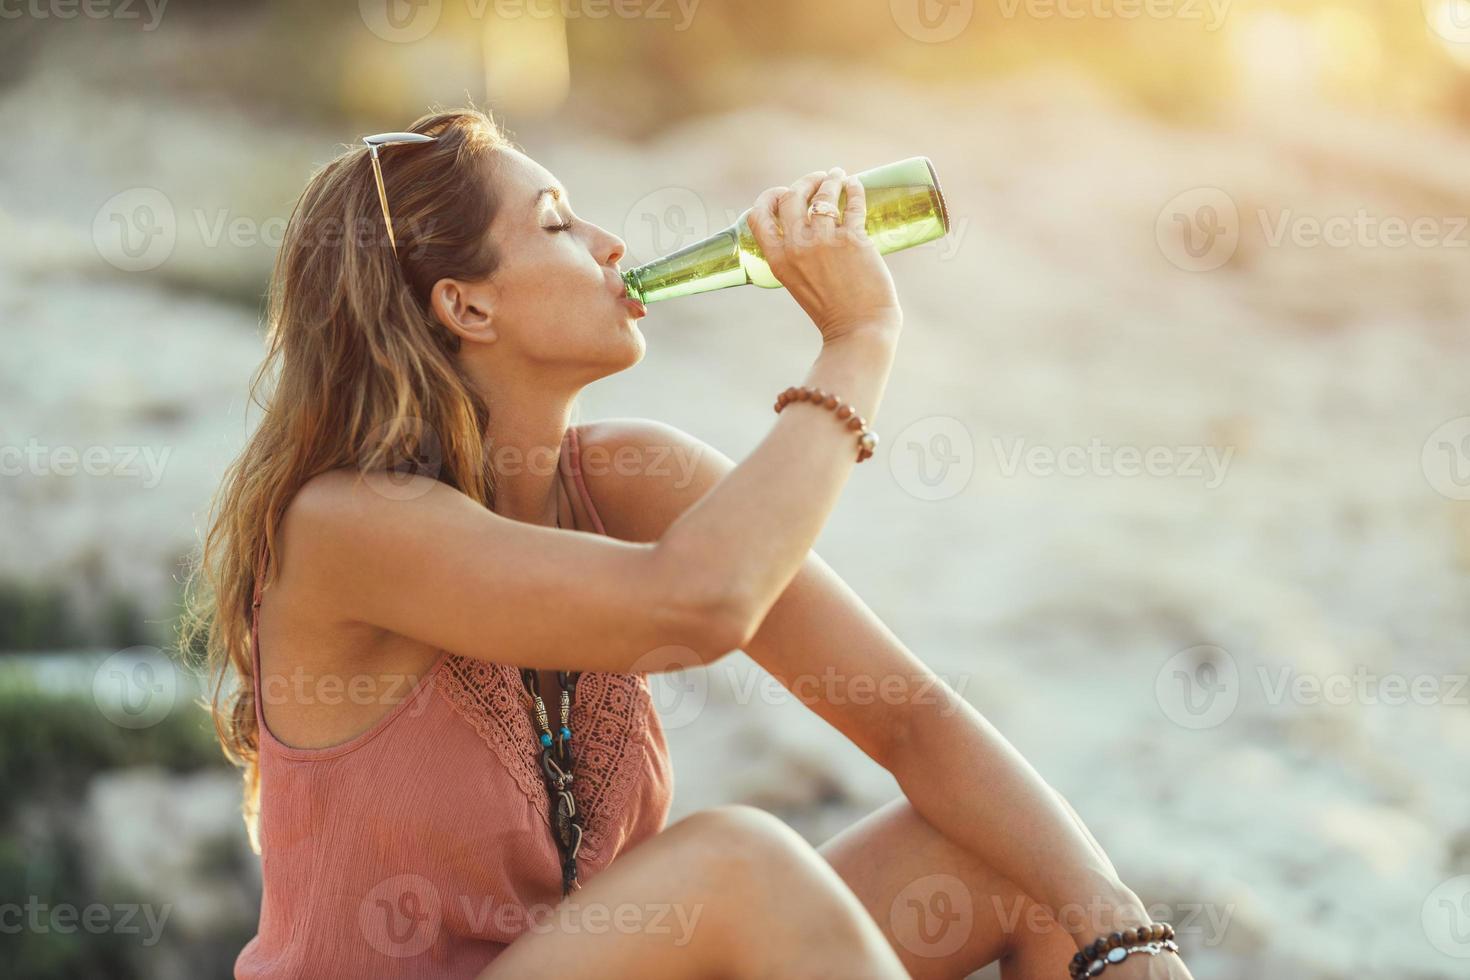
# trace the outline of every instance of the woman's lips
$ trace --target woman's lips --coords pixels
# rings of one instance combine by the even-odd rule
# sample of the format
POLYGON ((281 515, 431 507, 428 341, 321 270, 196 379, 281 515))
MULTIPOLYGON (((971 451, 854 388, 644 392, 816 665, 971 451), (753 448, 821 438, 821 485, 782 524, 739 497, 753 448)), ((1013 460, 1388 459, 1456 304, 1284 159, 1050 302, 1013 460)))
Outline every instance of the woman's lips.
POLYGON ((647 309, 645 305, 637 300, 625 296, 620 299, 629 312, 631 316, 637 319, 641 318, 647 315, 647 309))

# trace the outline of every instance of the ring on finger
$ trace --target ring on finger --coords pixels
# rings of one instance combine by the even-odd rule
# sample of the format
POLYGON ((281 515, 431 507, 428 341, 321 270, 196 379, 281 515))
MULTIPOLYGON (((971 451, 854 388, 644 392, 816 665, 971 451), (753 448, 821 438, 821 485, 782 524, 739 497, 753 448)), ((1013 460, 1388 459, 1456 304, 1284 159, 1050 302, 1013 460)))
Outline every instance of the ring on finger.
POLYGON ((831 218, 835 220, 839 218, 840 213, 834 204, 825 200, 814 200, 807 210, 808 221, 817 216, 831 218))

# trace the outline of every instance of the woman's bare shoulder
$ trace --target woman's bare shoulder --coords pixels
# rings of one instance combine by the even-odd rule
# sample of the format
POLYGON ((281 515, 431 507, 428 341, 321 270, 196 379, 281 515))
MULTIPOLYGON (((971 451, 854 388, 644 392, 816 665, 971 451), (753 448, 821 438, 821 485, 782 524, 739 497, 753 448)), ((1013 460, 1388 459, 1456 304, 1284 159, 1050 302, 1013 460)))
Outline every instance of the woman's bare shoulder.
POLYGON ((367 557, 389 553, 401 556, 417 553, 416 544, 430 538, 464 534, 465 528, 483 521, 487 512, 457 490, 429 476, 359 471, 353 467, 326 471, 305 482, 287 502, 279 526, 280 546, 294 554, 298 568, 316 570, 319 582, 349 581, 367 557))
POLYGON ((611 534, 627 540, 656 541, 671 522, 718 483, 735 465, 728 457, 702 439, 671 424, 647 418, 617 417, 577 425, 583 476, 599 512, 611 534))

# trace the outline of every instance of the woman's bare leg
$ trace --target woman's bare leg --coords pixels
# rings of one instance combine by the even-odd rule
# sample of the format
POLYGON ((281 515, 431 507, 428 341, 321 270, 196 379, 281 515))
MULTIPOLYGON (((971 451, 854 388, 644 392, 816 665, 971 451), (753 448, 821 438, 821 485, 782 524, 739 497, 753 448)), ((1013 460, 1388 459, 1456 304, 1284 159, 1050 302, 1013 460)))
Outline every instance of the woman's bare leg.
POLYGON ((1069 935, 1029 897, 932 827, 903 797, 884 806, 828 841, 819 849, 869 911, 915 980, 963 977, 999 959, 1003 980, 1053 980, 1062 976, 1077 948, 1069 935))
POLYGON ((722 978, 740 980, 794 976, 820 978, 903 978, 907 976, 882 932, 833 869, 798 834, 775 817, 749 806, 725 806, 691 815, 631 849, 558 905, 547 928, 527 932, 506 948, 480 976, 480 980, 589 977, 722 978))

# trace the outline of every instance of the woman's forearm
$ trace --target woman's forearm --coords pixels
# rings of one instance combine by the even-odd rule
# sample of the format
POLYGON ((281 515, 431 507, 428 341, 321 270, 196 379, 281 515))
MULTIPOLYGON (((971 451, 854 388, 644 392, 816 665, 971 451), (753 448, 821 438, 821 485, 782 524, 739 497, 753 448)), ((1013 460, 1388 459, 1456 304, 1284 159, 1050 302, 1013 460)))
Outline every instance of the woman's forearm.
MULTIPOLYGON (((796 574, 829 516, 854 465, 858 450, 856 435, 830 410, 803 404, 781 412, 767 437, 702 499, 677 518, 662 536, 657 547, 690 587, 726 597, 747 640, 796 574)), ((880 320, 825 345, 802 383, 834 393, 871 420, 886 385, 899 335, 899 323, 880 320)))
POLYGON ((994 727, 960 696, 940 682, 944 703, 936 707, 914 705, 892 752, 890 768, 917 812, 955 843, 981 858, 1042 906, 1072 935, 1079 948, 1101 934, 1150 921, 1138 897, 1121 882, 1113 865, 1074 812, 994 727))

